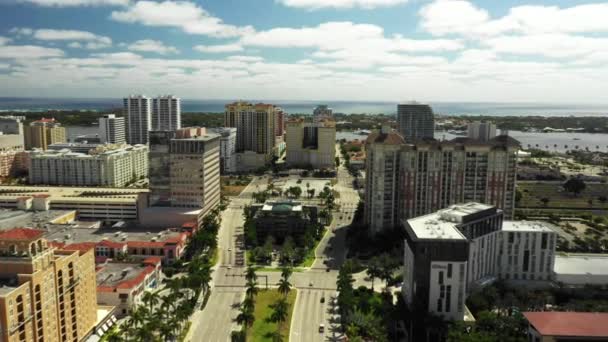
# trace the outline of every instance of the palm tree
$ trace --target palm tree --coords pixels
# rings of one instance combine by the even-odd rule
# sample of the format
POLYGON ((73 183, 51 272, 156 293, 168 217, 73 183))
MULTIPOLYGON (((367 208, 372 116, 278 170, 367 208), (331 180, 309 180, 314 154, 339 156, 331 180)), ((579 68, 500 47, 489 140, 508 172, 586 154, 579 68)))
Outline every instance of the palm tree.
POLYGON ((280 331, 276 330, 278 331, 273 332, 271 336, 271 338, 272 342, 283 342, 284 340, 283 336, 281 335, 280 331))
POLYGON ((257 294, 258 294, 259 290, 257 287, 257 283, 254 281, 248 281, 246 285, 246 296, 253 299, 257 294))
POLYGON ((246 327, 251 327, 255 321, 255 317, 253 313, 253 309, 249 310, 245 310, 242 306, 237 317, 236 318, 237 323, 246 327))
POLYGON ((287 319, 289 307, 289 304, 285 298, 281 298, 275 302, 272 306, 273 311, 270 317, 270 320, 277 323, 277 330, 279 334, 284 323, 287 319))
POLYGON ((278 285, 278 289, 279 293, 283 295, 285 297, 289 294, 291 287, 291 283, 286 279, 282 278, 281 280, 280 278, 278 285))
POLYGON ((251 281, 255 282, 257 280, 257 276, 255 268, 251 265, 248 265, 247 270, 246 268, 245 278, 248 282, 251 281))
POLYGON ((143 295, 142 297, 142 301, 146 306, 150 312, 154 312, 155 307, 159 304, 160 300, 158 294, 155 292, 146 291, 143 295))
POLYGON ((292 275, 293 271, 291 267, 286 266, 281 268, 281 277, 286 280, 289 280, 290 276, 292 275))
POLYGON ((382 271, 378 262, 378 258, 377 257, 373 257, 370 261, 368 268, 366 272, 372 283, 371 289, 374 290, 374 280, 382 275, 382 271))

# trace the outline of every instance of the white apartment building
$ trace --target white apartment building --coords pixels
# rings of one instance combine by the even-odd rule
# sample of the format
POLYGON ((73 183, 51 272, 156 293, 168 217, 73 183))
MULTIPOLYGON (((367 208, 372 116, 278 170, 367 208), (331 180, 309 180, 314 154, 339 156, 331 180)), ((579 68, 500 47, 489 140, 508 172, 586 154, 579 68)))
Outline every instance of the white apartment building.
POLYGON ((147 177, 148 173, 148 147, 144 145, 129 146, 125 145, 101 145, 87 154, 73 152, 68 150, 50 151, 35 150, 29 153, 30 165, 29 180, 30 184, 85 186, 124 187, 134 181, 147 177))
POLYGON ((149 138, 149 132, 152 127, 152 102, 149 97, 142 95, 132 95, 123 99, 123 115, 126 119, 127 137, 127 142, 132 145, 141 144, 148 144, 149 138))
POLYGON ((108 114, 99 119, 99 138, 101 143, 120 144, 126 143, 125 124, 125 119, 122 117, 117 117, 113 114, 108 114))
POLYGON ((471 202, 466 204, 455 205, 437 212, 404 221, 406 236, 404 259, 405 270, 404 275, 403 294, 406 302, 427 307, 428 311, 453 320, 463 320, 465 311, 464 306, 466 295, 485 285, 498 279, 526 281, 552 280, 557 234, 550 224, 542 222, 514 221, 503 221, 503 213, 494 206, 471 202))
POLYGON ((224 174, 233 173, 238 171, 236 161, 236 145, 237 129, 232 127, 221 127, 217 128, 209 128, 208 130, 213 133, 220 135, 220 163, 221 173, 224 174))
POLYGON ((181 128, 181 99, 172 95, 165 95, 163 96, 158 96, 152 100, 151 130, 158 131, 173 131, 181 128))

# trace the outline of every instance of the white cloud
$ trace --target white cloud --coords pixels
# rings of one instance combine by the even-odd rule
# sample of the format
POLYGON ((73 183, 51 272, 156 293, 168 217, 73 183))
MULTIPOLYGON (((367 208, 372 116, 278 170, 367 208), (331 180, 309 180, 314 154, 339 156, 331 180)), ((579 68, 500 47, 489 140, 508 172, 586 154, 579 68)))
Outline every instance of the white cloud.
POLYGON ((514 36, 515 35, 494 37, 486 39, 482 42, 496 52, 520 55, 537 55, 555 58, 571 58, 589 55, 593 53, 604 52, 608 52, 608 38, 598 38, 578 36, 563 34, 534 34, 536 35, 514 36))
POLYGON ((238 43, 230 43, 232 44, 212 45, 198 45, 193 47, 194 50, 205 53, 218 53, 235 52, 239 52, 244 50, 243 46, 238 43))
POLYGON ((10 65, 5 63, 0 63, 0 69, 6 69, 10 68, 10 65))
POLYGON ((232 61, 251 62, 261 62, 265 59, 259 56, 249 56, 239 55, 235 55, 233 56, 229 56, 227 59, 227 60, 232 61))
POLYGON ((128 46, 128 49, 133 51, 148 52, 152 52, 157 53, 162 55, 179 53, 178 49, 172 46, 165 45, 163 42, 155 40, 145 39, 147 40, 139 40, 135 42, 128 46))
POLYGON ((527 5, 514 7, 510 9, 508 14, 502 17, 493 19, 487 11, 466 0, 436 0, 430 4, 423 7, 420 12, 422 28, 434 35, 439 36, 457 34, 477 38, 511 33, 530 34, 563 33, 587 33, 608 32, 608 3, 579 5, 567 8, 560 8, 556 6, 527 5))
POLYGON ((53 48, 48 48, 39 46, 27 45, 2 45, 0 48, 0 58, 19 59, 41 58, 48 57, 59 57, 64 55, 63 51, 59 49, 53 48))
POLYGON ((123 11, 113 11, 111 15, 112 19, 120 22, 135 23, 139 23, 147 26, 174 27, 182 29, 185 33, 206 35, 216 37, 235 37, 254 30, 250 27, 240 27, 226 24, 220 19, 211 15, 201 7, 194 3, 186 1, 169 1, 158 2, 143 0, 137 2, 123 11))
POLYGON ((2 45, 6 44, 11 41, 9 38, 4 37, 0 36, 0 45, 2 45))
POLYGON ((48 7, 61 7, 84 6, 102 6, 106 5, 113 6, 124 6, 128 4, 130 0, 18 0, 21 2, 27 3, 31 3, 36 5, 48 7))
POLYGON ((262 31, 246 35, 242 38, 241 43, 245 45, 269 47, 300 48, 317 48, 323 50, 330 50, 351 49, 355 50, 378 49, 389 51, 419 52, 430 51, 452 51, 462 49, 464 44, 457 40, 439 39, 423 40, 405 39, 401 36, 385 37, 383 27, 369 24, 357 24, 350 22, 327 22, 315 27, 289 28, 276 28, 266 31, 262 31))
POLYGON ((74 30, 44 29, 18 28, 14 28, 10 31, 19 36, 26 35, 33 37, 35 39, 45 41, 72 41, 67 47, 76 48, 83 48, 92 50, 110 47, 112 44, 112 39, 106 36, 97 35, 91 32, 86 31, 74 30))
POLYGON ((388 7, 406 3, 409 0, 277 0, 286 6, 300 8, 312 9, 331 8, 342 9, 360 7, 358 8, 371 9, 381 7, 388 7))

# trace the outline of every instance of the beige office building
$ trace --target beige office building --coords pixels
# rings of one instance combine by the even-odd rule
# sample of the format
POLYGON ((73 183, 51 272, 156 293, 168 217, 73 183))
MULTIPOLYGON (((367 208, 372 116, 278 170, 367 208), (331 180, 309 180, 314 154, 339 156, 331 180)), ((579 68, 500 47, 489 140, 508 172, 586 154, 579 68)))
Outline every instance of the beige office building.
POLYGON ((207 133, 205 128, 186 128, 177 131, 175 138, 170 140, 170 179, 171 207, 202 208, 202 215, 204 215, 216 206, 220 200, 220 135, 207 133))
POLYGON ((335 152, 336 130, 334 121, 327 120, 314 123, 305 122, 301 119, 287 122, 286 141, 286 162, 291 167, 311 167, 317 169, 335 169, 335 152))
POLYGON ((48 119, 43 117, 42 119, 32 122, 31 122, 29 126, 24 127, 25 149, 30 150, 34 148, 38 148, 43 150, 47 149, 49 145, 56 143, 62 143, 67 141, 66 129, 59 123, 53 118, 48 119))
POLYGON ((30 152, 30 167, 29 178, 30 184, 85 186, 123 187, 148 176, 148 147, 144 145, 99 145, 87 154, 83 153, 72 152, 66 149, 56 151, 52 150, 45 151, 37 150, 30 152))
POLYGON ((46 231, 25 228, 15 228, 0 233, 0 297, 0 342, 31 341, 39 342, 56 341, 69 341, 78 342, 88 336, 96 324, 97 312, 95 262, 94 249, 86 252, 72 251, 55 251, 42 237, 46 231))
POLYGON ((277 112, 275 106, 270 104, 253 104, 246 102, 236 102, 225 106, 225 127, 237 127, 236 152, 238 171, 245 171, 254 170, 266 166, 272 159, 275 152, 276 118, 277 112))

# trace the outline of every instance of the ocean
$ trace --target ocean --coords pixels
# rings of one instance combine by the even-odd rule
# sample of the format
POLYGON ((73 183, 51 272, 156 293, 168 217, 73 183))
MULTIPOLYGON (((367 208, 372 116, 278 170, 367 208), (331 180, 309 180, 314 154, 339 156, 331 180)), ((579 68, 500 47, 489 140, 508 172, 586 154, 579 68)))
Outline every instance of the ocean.
MULTIPOLYGON (((429 102, 436 114, 448 115, 486 115, 505 116, 509 115, 518 116, 536 115, 541 116, 591 116, 608 115, 608 105, 590 104, 553 104, 531 103, 505 103, 441 102, 429 102)), ((79 110, 89 110, 100 111, 122 107, 122 99, 116 99, 33 98, 18 98, 0 97, 0 112, 13 111, 79 110)), ((289 113, 296 114, 311 114, 314 107, 321 103, 326 104, 333 108, 335 113, 358 114, 395 114, 397 102, 328 101, 300 101, 268 100, 260 101, 254 100, 251 102, 261 102, 272 103, 280 106, 289 113)), ((200 100, 182 99, 182 112, 223 112, 225 104, 235 100, 200 100)))

